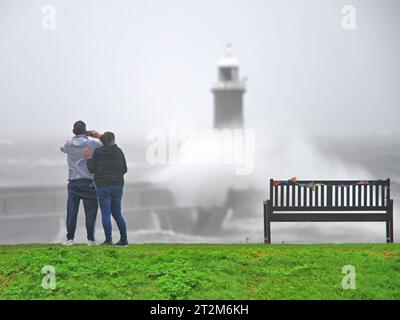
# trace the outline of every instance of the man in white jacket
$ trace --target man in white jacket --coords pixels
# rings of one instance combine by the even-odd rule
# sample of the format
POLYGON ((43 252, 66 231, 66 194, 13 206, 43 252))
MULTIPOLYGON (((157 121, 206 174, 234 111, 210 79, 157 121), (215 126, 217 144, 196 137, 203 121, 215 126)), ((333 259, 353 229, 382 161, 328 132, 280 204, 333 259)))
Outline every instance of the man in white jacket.
POLYGON ((98 202, 95 187, 93 181, 93 176, 89 171, 87 167, 87 162, 82 151, 88 147, 92 153, 103 144, 99 141, 100 135, 97 131, 86 132, 86 124, 82 121, 77 121, 73 127, 74 137, 66 142, 61 148, 61 151, 67 154, 68 168, 69 168, 68 181, 67 219, 66 223, 67 231, 67 240, 64 245, 69 246, 73 246, 80 203, 82 199, 84 207, 86 220, 86 225, 88 245, 92 245, 96 244, 95 239, 95 226, 98 208, 98 202))

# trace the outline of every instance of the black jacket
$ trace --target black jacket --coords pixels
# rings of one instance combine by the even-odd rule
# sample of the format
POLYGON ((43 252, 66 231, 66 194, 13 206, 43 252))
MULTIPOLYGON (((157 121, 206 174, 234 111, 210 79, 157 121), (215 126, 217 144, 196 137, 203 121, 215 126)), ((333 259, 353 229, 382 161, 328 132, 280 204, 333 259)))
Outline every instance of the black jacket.
POLYGON ((110 146, 106 145, 99 148, 94 151, 92 158, 87 160, 87 166, 90 172, 94 174, 94 181, 96 186, 102 187, 101 186, 124 185, 124 175, 127 171, 127 167, 125 158, 124 154, 120 148, 116 145, 110 146))

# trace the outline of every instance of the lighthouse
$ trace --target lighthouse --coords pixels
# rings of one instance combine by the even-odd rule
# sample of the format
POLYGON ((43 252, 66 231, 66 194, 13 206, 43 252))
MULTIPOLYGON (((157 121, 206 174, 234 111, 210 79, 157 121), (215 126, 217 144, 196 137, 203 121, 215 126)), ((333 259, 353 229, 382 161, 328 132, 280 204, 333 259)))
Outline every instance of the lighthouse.
POLYGON ((233 54, 232 47, 229 43, 226 48, 223 56, 218 63, 218 82, 213 86, 212 90, 214 97, 214 128, 219 130, 226 129, 242 129, 244 125, 243 97, 246 90, 245 80, 240 80, 239 73, 239 62, 233 54))

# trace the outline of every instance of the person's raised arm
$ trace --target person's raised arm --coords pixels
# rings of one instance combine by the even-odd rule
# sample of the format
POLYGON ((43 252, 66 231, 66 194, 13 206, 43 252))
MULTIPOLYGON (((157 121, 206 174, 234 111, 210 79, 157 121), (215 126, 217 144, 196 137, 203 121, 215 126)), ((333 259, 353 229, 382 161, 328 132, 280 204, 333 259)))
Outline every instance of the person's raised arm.
POLYGON ((91 130, 89 136, 90 138, 94 138, 89 141, 92 150, 94 150, 98 148, 103 146, 103 144, 101 140, 102 134, 95 130, 91 130))
POLYGON ((95 130, 93 130, 88 133, 90 133, 89 136, 93 138, 100 139, 102 135, 102 134, 95 130))
POLYGON ((96 158, 96 153, 94 152, 92 156, 90 149, 89 148, 85 148, 83 152, 84 153, 84 157, 87 161, 87 167, 90 173, 95 173, 96 169, 96 163, 97 165, 96 158))

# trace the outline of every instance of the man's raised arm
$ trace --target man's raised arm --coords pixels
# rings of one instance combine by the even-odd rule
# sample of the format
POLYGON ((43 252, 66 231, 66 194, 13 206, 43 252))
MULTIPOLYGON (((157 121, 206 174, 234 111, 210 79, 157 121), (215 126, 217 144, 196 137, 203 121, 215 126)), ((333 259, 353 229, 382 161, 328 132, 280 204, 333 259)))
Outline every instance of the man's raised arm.
POLYGON ((94 173, 95 173, 96 169, 96 156, 95 151, 92 156, 91 151, 89 148, 85 148, 83 152, 84 152, 84 157, 87 161, 87 165, 89 172, 94 173))

